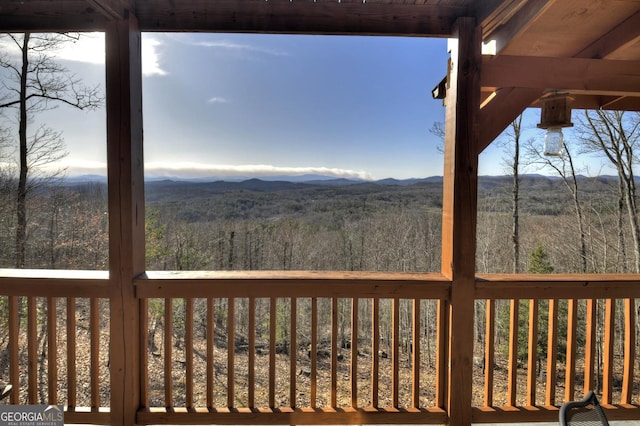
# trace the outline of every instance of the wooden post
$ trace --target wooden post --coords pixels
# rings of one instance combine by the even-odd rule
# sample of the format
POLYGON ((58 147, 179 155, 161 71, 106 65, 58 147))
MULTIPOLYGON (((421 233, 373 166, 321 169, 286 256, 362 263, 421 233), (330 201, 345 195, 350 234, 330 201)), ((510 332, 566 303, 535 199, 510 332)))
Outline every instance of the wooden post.
POLYGON ((130 425, 135 423, 137 410, 140 404, 140 368, 141 346, 140 338, 141 314, 140 304, 135 295, 133 278, 144 272, 145 263, 144 226, 144 193, 142 108, 141 33, 134 15, 125 12, 124 18, 108 22, 106 33, 106 82, 108 185, 109 219, 110 321, 111 424, 130 425))
POLYGON ((476 23, 474 18, 460 18, 454 24, 452 37, 457 38, 457 47, 452 48, 446 100, 445 147, 443 194, 442 273, 453 281, 449 309, 450 322, 449 351, 448 410, 451 425, 470 425, 472 420, 472 384, 474 327, 475 250, 477 202, 477 177, 479 126, 481 48, 481 29, 476 23))

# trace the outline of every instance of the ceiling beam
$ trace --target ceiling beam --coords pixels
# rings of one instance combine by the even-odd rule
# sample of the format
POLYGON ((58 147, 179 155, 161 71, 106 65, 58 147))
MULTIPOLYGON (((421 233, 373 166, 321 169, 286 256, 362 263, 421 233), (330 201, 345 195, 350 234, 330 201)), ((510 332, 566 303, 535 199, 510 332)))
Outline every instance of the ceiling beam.
POLYGON ((624 48, 638 42, 640 38, 640 11, 638 11, 613 29, 577 54, 576 57, 587 58, 604 58, 609 57, 615 59, 615 52, 624 48))
POLYGON ((494 0, 490 1, 478 2, 476 13, 483 29, 483 38, 484 38, 506 22, 522 7, 527 3, 527 0, 494 0))
POLYGON ((31 1, 0 1, 0 27, 3 32, 46 31, 56 32, 67 31, 94 31, 105 30, 105 16, 84 0, 66 1, 29 0, 31 1))
POLYGON ((483 57, 482 80, 482 87, 487 88, 512 87, 527 88, 546 90, 560 90, 624 96, 640 96, 640 61, 625 61, 577 58, 556 58, 509 56, 487 56, 483 57))
POLYGON ((480 132, 478 146, 478 153, 481 152, 495 140, 509 124, 513 122, 519 115, 537 99, 543 95, 544 91, 539 89, 523 88, 503 88, 498 90, 492 100, 484 105, 480 111, 480 132))
POLYGON ((128 12, 134 10, 133 4, 127 0, 86 0, 88 4, 94 8, 109 20, 120 19, 125 19, 128 12))
POLYGON ((326 1, 238 0, 220 0, 215 2, 203 0, 182 0, 178 1, 150 2, 141 1, 136 4, 136 13, 143 31, 193 31, 283 33, 385 35, 450 37, 454 20, 459 16, 463 15, 466 9, 459 7, 438 5, 434 6, 424 5, 326 1))
POLYGON ((619 96, 613 97, 609 96, 586 94, 572 94, 573 101, 571 105, 573 110, 584 109, 595 110, 593 109, 613 110, 636 111, 640 111, 640 97, 629 97, 619 96))
POLYGON ((484 42, 495 41, 496 45, 496 53, 498 53, 508 46, 513 39, 522 33, 538 19, 556 0, 518 1, 512 0, 509 8, 505 8, 501 11, 500 15, 495 17, 487 23, 483 36, 484 42))

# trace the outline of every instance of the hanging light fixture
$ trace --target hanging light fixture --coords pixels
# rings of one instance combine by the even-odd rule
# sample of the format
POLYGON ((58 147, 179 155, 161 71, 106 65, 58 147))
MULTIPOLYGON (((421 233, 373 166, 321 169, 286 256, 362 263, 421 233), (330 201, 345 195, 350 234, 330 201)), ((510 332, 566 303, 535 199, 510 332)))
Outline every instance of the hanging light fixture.
POLYGON ((550 94, 541 98, 541 121, 537 127, 547 130, 544 140, 544 154, 550 156, 562 156, 564 147, 564 137, 562 131, 562 127, 572 127, 571 116, 571 102, 574 100, 566 93, 559 93, 554 91, 550 94))

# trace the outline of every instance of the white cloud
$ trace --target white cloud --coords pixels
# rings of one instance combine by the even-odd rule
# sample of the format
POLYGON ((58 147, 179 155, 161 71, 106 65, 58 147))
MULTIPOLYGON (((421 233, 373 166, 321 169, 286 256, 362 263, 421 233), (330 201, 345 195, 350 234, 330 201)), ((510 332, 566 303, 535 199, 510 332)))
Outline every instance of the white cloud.
MULTIPOLYGON (((337 168, 321 167, 285 167, 259 164, 251 165, 214 165, 191 162, 150 162, 145 165, 145 175, 152 178, 173 177, 189 179, 214 177, 221 178, 266 178, 276 176, 298 176, 312 174, 339 178, 372 180, 372 176, 368 172, 337 168)), ((107 166, 105 162, 74 159, 66 159, 51 166, 56 169, 65 168, 68 176, 95 175, 106 175, 107 166)))
MULTIPOLYGON (((105 46, 104 33, 83 33, 79 40, 73 43, 66 44, 56 55, 59 59, 93 64, 104 65, 105 61, 105 46)), ((142 66, 142 71, 144 76, 152 76, 156 75, 163 76, 168 73, 161 68, 160 61, 159 47, 163 44, 159 40, 149 37, 143 37, 141 46, 142 66)))
POLYGON ((275 56, 290 56, 287 52, 277 49, 273 49, 255 45, 239 43, 226 40, 209 40, 205 41, 191 42, 191 45, 208 48, 215 48, 239 51, 244 51, 260 53, 275 56))
POLYGON ((196 178, 215 177, 265 177, 286 175, 289 176, 297 176, 309 174, 315 174, 340 178, 346 178, 372 180, 371 174, 364 171, 357 171, 345 169, 322 167, 285 167, 259 164, 253 165, 212 165, 199 163, 187 162, 170 163, 166 162, 154 162, 145 164, 145 175, 152 177, 170 177, 196 178))
POLYGON ((105 63, 105 48, 104 33, 83 33, 77 41, 68 43, 55 55, 60 59, 79 62, 102 65, 105 63))
POLYGON ((64 169, 68 172, 66 174, 70 176, 89 175, 95 174, 96 175, 106 175, 107 171, 107 164, 104 162, 89 160, 75 159, 67 158, 63 160, 50 165, 49 169, 55 170, 64 169))
POLYGON ((148 37, 144 37, 142 41, 142 71, 144 76, 158 75, 163 76, 167 74, 160 66, 158 47, 162 45, 161 41, 148 37))
POLYGON ((222 97, 212 97, 207 100, 207 103, 213 104, 217 104, 226 103, 228 102, 226 98, 222 97))

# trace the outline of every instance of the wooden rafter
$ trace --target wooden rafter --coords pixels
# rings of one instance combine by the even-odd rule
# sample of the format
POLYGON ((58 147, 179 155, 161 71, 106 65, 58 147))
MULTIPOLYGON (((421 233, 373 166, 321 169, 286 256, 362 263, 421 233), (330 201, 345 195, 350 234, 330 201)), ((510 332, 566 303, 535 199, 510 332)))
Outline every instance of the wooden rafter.
POLYGON ((182 0, 178 2, 138 2, 136 12, 143 30, 150 31, 177 30, 190 30, 279 33, 354 34, 385 34, 390 35, 448 37, 451 33, 451 27, 456 16, 460 14, 462 9, 458 7, 403 4, 392 7, 388 4, 379 3, 323 1, 313 2, 304 1, 224 0, 209 2, 210 6, 199 0, 182 0), (200 12, 196 15, 192 13, 194 9, 200 12))
POLYGON ((640 96, 640 61, 623 61, 575 58, 553 58, 509 56, 500 55, 498 56, 484 56, 483 61, 482 84, 483 88, 514 87, 540 89, 547 90, 560 89, 578 93, 587 92, 595 94, 626 96, 640 96))
POLYGON ((587 58, 607 58, 616 59, 616 52, 622 49, 638 42, 640 38, 640 11, 631 16, 622 23, 600 38, 577 54, 576 57, 587 58))
POLYGON ((468 8, 463 6, 393 3, 323 1, 253 0, 218 0, 214 1, 192 0, 169 1, 119 0, 75 0, 55 1, 34 0, 26 2, 0 3, 0 13, 3 31, 23 31, 104 30, 106 22, 115 19, 124 19, 127 10, 134 11, 143 31, 189 31, 334 34, 383 35, 449 37, 454 19, 467 14, 468 8))
POLYGON ((101 14, 110 20, 115 19, 124 19, 126 16, 126 10, 133 10, 133 5, 129 1, 123 0, 86 0, 89 5, 93 7, 101 14))
POLYGON ((483 37, 485 41, 493 39, 496 43, 496 50, 498 52, 505 48, 517 35, 525 31, 555 0, 540 0, 535 2, 519 0, 512 0, 504 7, 496 9, 494 16, 483 25, 483 37))
POLYGON ((501 134, 503 130, 521 114, 528 106, 542 95, 544 91, 540 89, 514 88, 510 87, 498 90, 492 100, 481 109, 479 122, 481 123, 478 147, 478 153, 482 152, 497 137, 501 134))
POLYGON ((3 32, 42 31, 49 31, 53 32, 66 31, 91 31, 104 30, 106 20, 104 14, 93 7, 86 0, 76 1, 56 1, 33 0, 24 2, 0 2, 0 27, 3 32))

